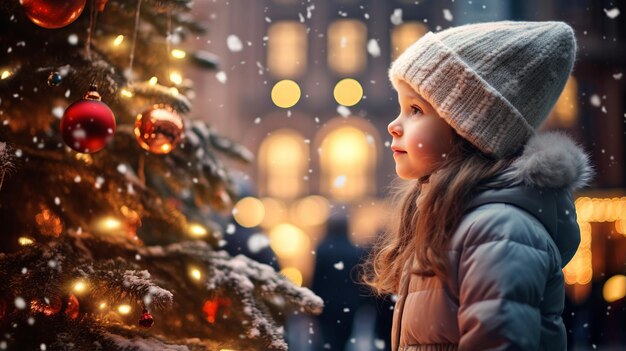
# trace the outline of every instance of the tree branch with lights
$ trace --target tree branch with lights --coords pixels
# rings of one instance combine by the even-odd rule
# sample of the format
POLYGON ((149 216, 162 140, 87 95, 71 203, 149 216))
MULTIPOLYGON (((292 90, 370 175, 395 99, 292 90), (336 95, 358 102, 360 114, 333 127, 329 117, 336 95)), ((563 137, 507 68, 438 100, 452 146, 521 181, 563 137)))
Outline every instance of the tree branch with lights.
POLYGON ((243 256, 231 257, 219 248, 225 243, 220 226, 213 220, 217 214, 227 212, 237 194, 220 156, 250 163, 254 156, 248 149, 220 135, 202 120, 191 120, 193 85, 178 72, 182 64, 194 64, 209 70, 220 69, 215 55, 203 51, 187 52, 181 48, 186 37, 204 33, 205 28, 189 16, 190 0, 71 0, 58 7, 53 0, 11 0, 0 3, 0 51, 4 53, 0 68, 0 245, 0 343, 3 349, 37 349, 45 346, 47 350, 140 350, 147 349, 202 350, 236 349, 243 350, 286 350, 283 325, 288 312, 320 314, 324 303, 308 289, 298 287, 266 265, 243 256))

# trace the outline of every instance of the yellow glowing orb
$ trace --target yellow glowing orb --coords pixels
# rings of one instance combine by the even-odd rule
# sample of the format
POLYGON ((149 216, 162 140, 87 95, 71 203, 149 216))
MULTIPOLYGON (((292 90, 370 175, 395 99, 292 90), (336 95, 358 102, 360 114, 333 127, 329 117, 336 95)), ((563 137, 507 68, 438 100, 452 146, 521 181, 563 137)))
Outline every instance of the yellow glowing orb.
POLYGON ((316 195, 312 195, 299 200, 292 208, 294 219, 297 223, 308 226, 313 226, 322 224, 327 220, 330 210, 330 205, 327 199, 321 196, 316 195))
POLYGON ((195 268, 192 268, 190 271, 190 275, 193 279, 198 280, 200 280, 202 278, 202 274, 200 270, 195 268))
POLYGON ((262 222, 265 216, 265 209, 262 202, 258 199, 253 197, 245 197, 237 202, 233 210, 233 214, 234 218, 241 226, 249 228, 257 226, 262 222))
POLYGON ((305 253, 309 251, 310 243, 309 237, 299 228, 290 224, 284 223, 278 225, 271 230, 269 235, 270 237, 270 246, 277 255, 282 258, 292 258, 305 253))
POLYGON ((295 82, 291 80, 281 80, 274 85, 271 92, 271 98, 275 105, 282 108, 289 108, 295 105, 299 100, 301 96, 301 91, 299 85, 295 82))
POLYGON ((182 75, 179 73, 174 71, 170 73, 170 79, 174 84, 179 85, 182 83, 182 75))
POLYGON ((86 283, 82 281, 79 281, 74 284, 73 289, 76 293, 81 293, 85 291, 87 287, 86 283))
POLYGON ((338 82, 335 86, 333 94, 336 101, 341 105, 348 106, 352 106, 358 103, 362 99, 363 93, 363 89, 361 85, 356 79, 347 78, 338 82))
POLYGON ((120 313, 125 315, 130 313, 131 311, 131 306, 129 305, 119 305, 117 309, 119 313, 120 313))
POLYGON ((603 287, 603 296, 605 300, 609 303, 622 299, 626 296, 626 276, 622 275, 615 275, 608 279, 605 283, 603 287))
POLYGON ((34 243, 34 239, 33 239, 29 237, 21 237, 17 239, 19 240, 18 241, 19 245, 24 246, 31 245, 34 243))
POLYGON ((303 278, 301 272, 297 269, 293 267, 284 267, 279 273, 283 275, 296 285, 301 286, 302 286, 303 278))
POLYGON ((191 236, 198 237, 203 237, 207 235, 208 233, 206 229, 201 225, 196 223, 190 223, 188 227, 188 231, 191 236))
POLYGON ((186 52, 182 50, 178 49, 174 49, 171 51, 171 55, 175 58, 180 59, 185 58, 186 54, 186 52))
POLYGON ((281 200, 267 197, 261 200, 263 204, 265 211, 265 216, 261 224, 264 228, 268 229, 274 226, 287 220, 286 216, 287 214, 287 207, 285 203, 281 200))
POLYGON ((154 76, 149 79, 149 83, 151 86, 155 86, 157 84, 158 80, 159 79, 155 76, 154 76))
POLYGON ((119 35, 114 39, 113 44, 114 46, 118 46, 122 43, 124 39, 124 35, 119 35))

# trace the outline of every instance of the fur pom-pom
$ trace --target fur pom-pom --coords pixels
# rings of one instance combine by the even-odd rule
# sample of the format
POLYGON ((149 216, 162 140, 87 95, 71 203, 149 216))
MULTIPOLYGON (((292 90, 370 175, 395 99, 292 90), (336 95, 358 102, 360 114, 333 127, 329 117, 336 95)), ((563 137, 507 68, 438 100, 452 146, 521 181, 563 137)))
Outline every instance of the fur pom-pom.
POLYGON ((513 164, 513 178, 520 179, 523 183, 542 188, 563 188, 568 187, 573 190, 578 190, 588 185, 592 180, 595 174, 590 162, 590 156, 566 134, 558 131, 553 131, 534 135, 525 145, 523 153, 513 164))

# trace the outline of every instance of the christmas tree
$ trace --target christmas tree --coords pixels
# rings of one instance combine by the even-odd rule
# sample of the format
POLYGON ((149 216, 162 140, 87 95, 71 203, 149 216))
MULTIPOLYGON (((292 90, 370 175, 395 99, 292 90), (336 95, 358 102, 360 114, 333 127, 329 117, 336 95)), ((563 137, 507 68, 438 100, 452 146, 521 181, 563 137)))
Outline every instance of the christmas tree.
POLYGON ((282 326, 288 313, 320 313, 324 303, 307 288, 297 287, 270 267, 240 255, 233 258, 219 248, 225 244, 215 216, 227 213, 236 195, 230 174, 218 157, 225 156, 246 162, 252 159, 250 151, 215 132, 204 120, 191 120, 192 84, 174 70, 189 62, 213 71, 219 66, 215 56, 203 51, 187 52, 181 49, 185 38, 202 34, 205 28, 190 17, 191 0, 10 0, 0 3, 0 263, 0 349, 21 350, 248 350, 287 349, 282 326))

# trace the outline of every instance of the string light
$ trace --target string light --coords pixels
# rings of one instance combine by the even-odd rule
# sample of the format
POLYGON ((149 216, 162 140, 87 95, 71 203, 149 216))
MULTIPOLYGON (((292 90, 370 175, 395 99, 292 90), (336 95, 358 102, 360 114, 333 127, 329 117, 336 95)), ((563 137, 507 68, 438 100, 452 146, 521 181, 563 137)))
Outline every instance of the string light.
POLYGON ((170 74, 170 79, 174 84, 179 85, 182 83, 182 77, 180 73, 173 71, 170 74))
POLYGON ((186 56, 186 52, 182 50, 178 49, 173 49, 171 52, 172 57, 179 59, 181 59, 185 57, 186 56))
POLYGON ((117 309, 119 313, 120 313, 124 315, 129 314, 131 310, 131 306, 129 305, 123 304, 125 305, 119 305, 117 309))
POLYGON ((151 86, 155 86, 157 83, 158 82, 158 78, 155 76, 154 76, 150 78, 149 83, 151 86))
POLYGON ((73 286, 73 288, 74 292, 79 293, 85 292, 87 288, 87 284, 83 281, 77 281, 73 286))
POLYGON ((102 310, 106 308, 107 307, 107 303, 105 302, 101 302, 99 306, 99 309, 102 310))
POLYGON ((0 77, 0 79, 4 80, 5 79, 11 76, 13 72, 6 70, 4 71, 3 71, 0 77))
POLYGON ((119 35, 114 39, 113 44, 114 46, 118 46, 123 42, 124 38, 124 36, 123 35, 119 35))
POLYGON ((122 88, 120 94, 124 97, 129 98, 133 96, 133 93, 130 91, 124 88, 122 88))
POLYGON ((190 272, 190 276, 194 279, 199 281, 202 277, 202 274, 200 270, 196 268, 191 268, 190 272))
POLYGON ((200 238, 207 235, 208 233, 206 229, 201 225, 197 223, 190 223, 188 229, 190 235, 193 236, 200 238))
POLYGON ((19 240, 18 241, 19 245, 24 246, 31 245, 35 242, 34 241, 32 238, 26 237, 21 237, 17 239, 19 240))

